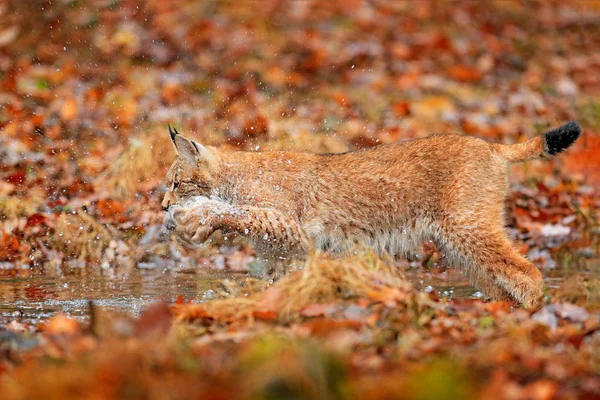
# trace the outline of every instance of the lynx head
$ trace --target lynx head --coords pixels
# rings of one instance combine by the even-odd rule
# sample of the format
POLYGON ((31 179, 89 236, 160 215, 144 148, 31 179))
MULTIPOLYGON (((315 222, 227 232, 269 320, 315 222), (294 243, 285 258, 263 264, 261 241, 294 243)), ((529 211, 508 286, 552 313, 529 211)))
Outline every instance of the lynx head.
POLYGON ((169 124, 169 131, 177 156, 166 175, 166 179, 167 191, 162 202, 162 206, 163 210, 167 210, 170 205, 183 201, 195 196, 208 196, 212 187, 212 174, 215 168, 217 155, 217 150, 209 146, 204 146, 195 141, 180 134, 173 128, 169 124))

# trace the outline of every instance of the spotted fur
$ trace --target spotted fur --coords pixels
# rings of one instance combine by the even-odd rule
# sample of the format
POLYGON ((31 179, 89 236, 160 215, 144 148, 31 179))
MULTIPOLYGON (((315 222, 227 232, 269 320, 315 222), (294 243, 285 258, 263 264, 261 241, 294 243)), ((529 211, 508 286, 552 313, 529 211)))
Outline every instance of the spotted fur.
POLYGON ((446 256, 450 263, 460 268, 479 289, 489 297, 514 299, 529 307, 539 304, 543 287, 542 276, 538 269, 515 250, 504 230, 504 204, 507 188, 507 168, 510 163, 548 156, 572 143, 576 125, 568 125, 518 145, 494 144, 469 136, 442 135, 335 155, 298 152, 245 152, 221 150, 202 145, 179 134, 172 136, 178 155, 167 175, 168 190, 163 201, 163 208, 168 210, 166 220, 183 242, 192 245, 203 244, 215 230, 235 233, 251 240, 264 258, 278 258, 292 253, 303 254, 315 248, 333 252, 342 252, 357 244, 365 244, 379 251, 402 256, 414 251, 426 240, 432 240, 446 256))

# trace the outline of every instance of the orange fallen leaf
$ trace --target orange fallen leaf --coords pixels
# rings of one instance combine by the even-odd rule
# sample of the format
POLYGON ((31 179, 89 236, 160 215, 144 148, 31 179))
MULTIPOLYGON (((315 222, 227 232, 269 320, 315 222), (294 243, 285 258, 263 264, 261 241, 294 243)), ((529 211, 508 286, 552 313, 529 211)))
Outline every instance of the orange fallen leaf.
POLYGON ((97 202, 98 212, 104 217, 109 217, 123 213, 126 207, 121 203, 115 200, 109 199, 102 199, 97 202))
POLYGON ((81 325, 75 320, 66 316, 62 313, 58 313, 53 317, 46 322, 41 328, 42 331, 47 334, 60 335, 71 335, 81 333, 82 329, 81 325))
POLYGON ((277 314, 274 310, 264 309, 256 309, 254 310, 253 310, 252 314, 254 318, 266 321, 272 321, 276 319, 277 318, 277 314))
POLYGON ((162 94, 165 100, 170 103, 174 103, 177 99, 179 96, 181 92, 181 86, 179 83, 175 82, 166 82, 163 86, 162 94))
POLYGON ((326 318, 317 318, 312 320, 302 325, 306 328, 315 336, 327 336, 332 332, 337 331, 343 329, 351 329, 356 330, 360 329, 363 325, 362 321, 354 320, 334 320, 326 318))
POLYGON ((600 154, 600 137, 586 132, 577 142, 573 148, 568 150, 561 158, 563 159, 563 171, 567 174, 571 175, 575 178, 585 180, 588 184, 596 186, 600 185, 600 157, 597 155, 600 154))
POLYGON ((18 256, 20 252, 20 242, 16 236, 0 230, 0 260, 9 260, 9 261, 18 256))
POLYGON ((395 116, 400 117, 407 115, 410 111, 410 103, 406 101, 399 101, 394 104, 392 108, 393 112, 395 116))
POLYGON ((459 81, 464 82, 479 82, 482 78, 482 73, 475 68, 469 66, 463 65, 457 65, 448 69, 447 74, 452 78, 459 81))
POLYGON ((77 105, 76 101, 72 98, 69 98, 64 101, 60 110, 60 118, 65 121, 70 121, 74 120, 77 116, 78 112, 77 105))
POLYGON ((525 396, 528 398, 540 400, 549 400, 554 398, 559 386, 556 382, 546 379, 541 379, 531 383, 525 387, 525 392, 529 395, 525 396))

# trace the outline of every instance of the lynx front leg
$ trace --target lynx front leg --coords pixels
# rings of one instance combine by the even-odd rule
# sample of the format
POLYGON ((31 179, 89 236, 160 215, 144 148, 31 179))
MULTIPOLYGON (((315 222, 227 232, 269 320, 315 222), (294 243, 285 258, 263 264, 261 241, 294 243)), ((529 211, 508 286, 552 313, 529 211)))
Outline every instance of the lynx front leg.
POLYGON ((306 253, 309 248, 309 240, 296 219, 277 210, 250 206, 236 206, 221 201, 205 199, 196 202, 188 206, 172 206, 166 218, 165 224, 173 229, 180 240, 189 245, 199 245, 205 242, 214 231, 233 232, 249 238, 261 252, 276 254, 288 253, 301 254, 306 253))
POLYGON ((242 210, 241 216, 235 216, 226 223, 232 230, 249 238, 253 244, 257 254, 264 264, 262 278, 276 280, 288 270, 293 267, 294 259, 302 258, 308 253, 310 246, 308 237, 295 218, 273 209, 245 206, 242 210))
POLYGON ((274 256, 280 254, 287 254, 291 253, 294 255, 304 254, 310 249, 309 240, 306 234, 299 224, 297 219, 274 209, 249 206, 239 206, 236 212, 222 215, 222 229, 236 232, 249 238, 260 251, 270 253, 274 256))

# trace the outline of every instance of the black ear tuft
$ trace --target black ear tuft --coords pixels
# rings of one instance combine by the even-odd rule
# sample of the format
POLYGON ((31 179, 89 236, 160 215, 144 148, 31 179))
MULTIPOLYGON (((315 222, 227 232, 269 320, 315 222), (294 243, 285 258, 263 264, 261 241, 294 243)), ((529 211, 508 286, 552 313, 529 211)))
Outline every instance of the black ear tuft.
POLYGON ((173 142, 175 142, 175 138, 179 133, 174 127, 173 129, 169 123, 168 127, 170 135, 171 138, 173 142))

